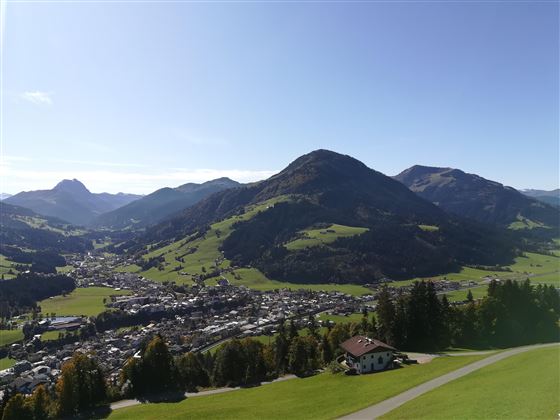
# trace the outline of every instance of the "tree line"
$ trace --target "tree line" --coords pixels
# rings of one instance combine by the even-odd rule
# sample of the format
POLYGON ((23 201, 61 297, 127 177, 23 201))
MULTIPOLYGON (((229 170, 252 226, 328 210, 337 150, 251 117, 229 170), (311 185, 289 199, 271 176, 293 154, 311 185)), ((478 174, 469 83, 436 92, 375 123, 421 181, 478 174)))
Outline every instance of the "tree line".
POLYGON ((427 351, 441 350, 450 346, 489 347, 505 347, 558 340, 559 334, 558 319, 560 315, 560 295, 553 285, 541 285, 533 286, 528 279, 522 282, 508 280, 504 282, 493 281, 489 284, 487 296, 476 302, 469 290, 466 304, 452 306, 445 295, 439 298, 432 282, 416 282, 408 294, 400 291, 393 295, 385 285, 378 294, 377 314, 378 332, 380 339, 400 349, 427 351))
POLYGON ((16 278, 2 281, 0 283, 0 317, 7 318, 35 307, 36 302, 50 297, 71 292, 76 287, 74 278, 64 275, 48 275, 30 272, 32 273, 21 273, 16 278))

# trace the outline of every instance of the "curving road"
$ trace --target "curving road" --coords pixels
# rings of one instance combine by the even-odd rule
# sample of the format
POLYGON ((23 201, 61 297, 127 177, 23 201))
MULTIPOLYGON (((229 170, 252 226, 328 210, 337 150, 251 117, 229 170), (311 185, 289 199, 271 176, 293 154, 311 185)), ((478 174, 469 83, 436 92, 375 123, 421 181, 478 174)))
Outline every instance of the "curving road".
MULTIPOLYGON (((369 419, 374 419, 383 415, 412 400, 425 393, 445 384, 496 362, 517 354, 536 349, 545 347, 558 346, 560 343, 549 343, 544 344, 525 346, 504 351, 468 365, 424 383, 386 400, 374 405, 341 418, 345 420, 369 419)), ((476 353, 470 353, 471 355, 476 353)))

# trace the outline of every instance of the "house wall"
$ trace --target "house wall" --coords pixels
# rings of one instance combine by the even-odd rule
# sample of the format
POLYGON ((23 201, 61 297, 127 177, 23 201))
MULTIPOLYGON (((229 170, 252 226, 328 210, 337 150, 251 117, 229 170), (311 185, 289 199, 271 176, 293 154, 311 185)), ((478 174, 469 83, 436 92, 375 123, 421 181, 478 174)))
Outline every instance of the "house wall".
POLYGON ((366 373, 370 372, 383 370, 389 367, 392 362, 393 358, 392 352, 388 351, 384 351, 380 352, 374 352, 363 355, 358 359, 351 356, 347 353, 347 364, 350 366, 355 368, 358 373, 366 373))

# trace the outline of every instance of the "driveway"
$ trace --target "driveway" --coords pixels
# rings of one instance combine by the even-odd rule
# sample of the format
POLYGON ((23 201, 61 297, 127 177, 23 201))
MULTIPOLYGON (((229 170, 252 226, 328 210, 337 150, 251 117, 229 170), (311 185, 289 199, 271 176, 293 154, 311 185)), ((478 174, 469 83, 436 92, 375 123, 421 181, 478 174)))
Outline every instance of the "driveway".
MULTIPOLYGON (((528 351, 545 347, 558 346, 558 343, 543 344, 519 347, 501 352, 490 356, 482 360, 473 363, 422 384, 400 394, 364 409, 343 417, 344 420, 365 419, 374 419, 383 415, 412 400, 425 393, 454 380, 499 361, 514 355, 528 351)), ((470 353, 471 355, 476 353, 470 353)))

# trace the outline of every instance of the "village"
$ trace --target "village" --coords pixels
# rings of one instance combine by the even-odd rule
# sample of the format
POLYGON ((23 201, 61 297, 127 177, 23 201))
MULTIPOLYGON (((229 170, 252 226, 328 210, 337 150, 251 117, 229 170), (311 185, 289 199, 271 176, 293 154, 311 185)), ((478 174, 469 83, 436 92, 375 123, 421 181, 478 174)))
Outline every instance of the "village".
POLYGON ((325 312, 344 315, 359 312, 366 308, 374 310, 374 294, 359 297, 332 291, 328 292, 296 291, 284 289, 272 291, 258 291, 243 287, 231 286, 225 282, 215 286, 195 285, 178 291, 165 284, 148 280, 133 273, 115 272, 112 267, 121 261, 89 254, 83 261, 76 257, 68 260, 76 267, 72 273, 79 287, 109 287, 117 291, 126 290, 129 294, 113 297, 106 303, 108 319, 79 316, 46 316, 36 323, 36 334, 23 342, 9 345, 8 356, 17 361, 13 367, 0 372, 0 388, 11 388, 28 395, 40 384, 52 387, 60 373, 61 365, 77 352, 92 354, 112 380, 117 381, 120 370, 128 359, 137 355, 143 343, 158 334, 165 338, 171 352, 176 355, 191 351, 203 352, 231 338, 267 335, 272 336, 279 322, 291 320, 299 328, 305 328, 309 316, 325 312), (43 342, 40 335, 45 331, 60 331, 62 339, 43 342))

